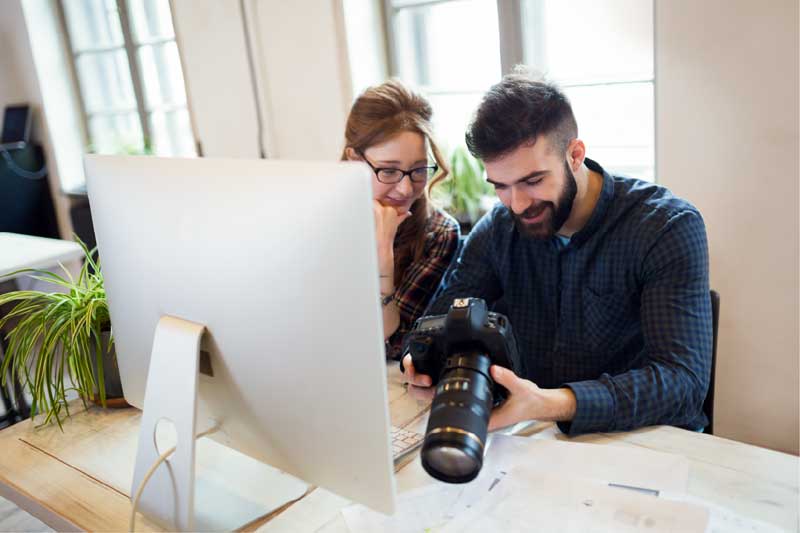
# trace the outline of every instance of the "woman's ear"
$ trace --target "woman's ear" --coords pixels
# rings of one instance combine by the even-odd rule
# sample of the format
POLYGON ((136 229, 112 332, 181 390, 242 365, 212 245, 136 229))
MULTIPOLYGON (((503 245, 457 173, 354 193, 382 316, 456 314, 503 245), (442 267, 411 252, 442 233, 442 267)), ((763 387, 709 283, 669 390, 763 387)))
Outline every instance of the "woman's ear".
POLYGON ((345 155, 347 159, 347 160, 354 161, 359 160, 361 159, 356 152, 352 147, 347 147, 345 150, 345 155))

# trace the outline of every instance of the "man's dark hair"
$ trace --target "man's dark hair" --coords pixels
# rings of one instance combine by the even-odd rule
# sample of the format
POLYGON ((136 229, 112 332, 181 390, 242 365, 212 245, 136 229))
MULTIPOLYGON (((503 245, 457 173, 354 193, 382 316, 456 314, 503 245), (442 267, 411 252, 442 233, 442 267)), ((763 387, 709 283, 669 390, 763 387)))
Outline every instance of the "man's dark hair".
POLYGON ((524 75, 511 74, 505 76, 499 84, 493 85, 484 97, 475 114, 465 136, 467 146, 472 155, 484 161, 490 161, 506 154, 526 143, 533 145, 540 136, 547 136, 556 150, 565 151, 570 141, 577 137, 577 125, 569 101, 562 91, 553 84, 533 80, 524 75))

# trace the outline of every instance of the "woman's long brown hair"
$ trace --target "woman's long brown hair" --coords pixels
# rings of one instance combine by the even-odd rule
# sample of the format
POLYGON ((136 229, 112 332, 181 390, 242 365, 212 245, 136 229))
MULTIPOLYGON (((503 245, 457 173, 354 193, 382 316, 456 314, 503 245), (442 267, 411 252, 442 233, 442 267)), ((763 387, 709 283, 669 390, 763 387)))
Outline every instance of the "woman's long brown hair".
POLYGON ((426 224, 431 213, 430 192, 433 187, 446 178, 449 172, 447 165, 433 138, 431 125, 432 107, 424 97, 397 80, 392 79, 380 85, 367 88, 354 102, 347 120, 345 132, 345 146, 341 159, 347 160, 347 149, 351 148, 360 155, 370 147, 390 139, 401 132, 415 132, 423 135, 440 170, 427 184, 423 195, 411 205, 412 215, 400 225, 394 243, 395 259, 394 282, 398 287, 406 270, 412 262, 421 258, 424 250, 426 224))

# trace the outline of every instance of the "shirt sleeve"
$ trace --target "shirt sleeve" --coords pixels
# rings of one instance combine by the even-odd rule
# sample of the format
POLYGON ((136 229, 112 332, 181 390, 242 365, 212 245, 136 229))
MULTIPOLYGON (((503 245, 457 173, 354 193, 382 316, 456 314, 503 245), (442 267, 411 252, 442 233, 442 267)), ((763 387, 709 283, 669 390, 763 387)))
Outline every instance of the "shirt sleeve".
POLYGON ((492 232, 492 216, 494 212, 490 212, 479 220, 468 236, 461 252, 445 278, 440 289, 435 296, 425 314, 442 314, 447 312, 454 299, 459 298, 472 297, 483 298, 489 305, 502 296, 502 288, 492 260, 492 247, 493 243, 492 232))
POLYGON ((395 294, 395 301, 399 309, 400 323, 397 330, 389 337, 387 345, 387 356, 398 357, 402 348, 403 337, 409 332, 417 318, 422 316, 454 257, 458 248, 460 233, 457 223, 449 218, 440 215, 441 219, 430 233, 426 242, 423 255, 419 260, 412 262, 406 270, 395 294))
POLYGON ((566 383, 578 399, 574 420, 557 424, 563 432, 571 435, 592 432, 623 431, 649 425, 663 424, 686 427, 703 424, 702 407, 709 384, 712 348, 712 320, 708 277, 709 267, 706 231, 701 216, 696 211, 686 211, 672 218, 646 254, 642 263, 641 321, 645 352, 632 370, 616 375, 603 374, 596 380, 566 383))

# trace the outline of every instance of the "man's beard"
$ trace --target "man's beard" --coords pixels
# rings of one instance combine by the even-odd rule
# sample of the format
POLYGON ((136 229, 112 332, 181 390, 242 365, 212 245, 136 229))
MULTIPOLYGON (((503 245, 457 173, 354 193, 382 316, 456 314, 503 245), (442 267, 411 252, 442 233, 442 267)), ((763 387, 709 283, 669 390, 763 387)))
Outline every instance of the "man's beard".
POLYGON ((550 240, 568 219, 577 193, 577 186, 574 175, 565 161, 565 182, 556 204, 548 201, 543 201, 531 206, 519 216, 509 209, 518 230, 522 236, 538 240, 550 240), (547 211, 542 221, 535 223, 527 223, 523 221, 523 217, 533 217, 543 212, 547 211))

